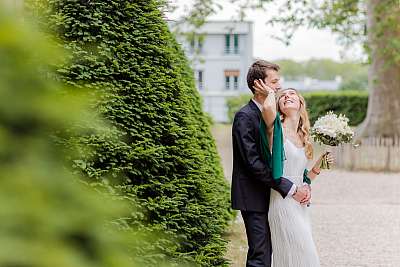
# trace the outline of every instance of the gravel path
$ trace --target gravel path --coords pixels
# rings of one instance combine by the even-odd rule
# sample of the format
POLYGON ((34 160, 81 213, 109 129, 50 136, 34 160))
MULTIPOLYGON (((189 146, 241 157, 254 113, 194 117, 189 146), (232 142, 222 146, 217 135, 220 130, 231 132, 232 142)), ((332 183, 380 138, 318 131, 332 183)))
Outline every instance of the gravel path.
MULTIPOLYGON (((321 174, 313 185, 313 194, 312 215, 314 238, 319 251, 322 267, 366 267, 391 266, 400 267, 400 173, 392 174, 386 173, 350 172, 339 170, 331 170, 321 174)), ((242 221, 239 219, 234 223, 228 236, 231 241, 227 257, 232 260, 232 267, 244 266, 246 250, 246 239, 242 221)), ((230 130, 230 126, 217 125, 213 130, 224 167, 226 176, 229 181, 232 165, 230 130)))
POLYGON ((322 266, 372 266, 400 266, 400 174, 335 171, 323 173, 314 183, 312 213, 314 236, 319 252, 322 266))

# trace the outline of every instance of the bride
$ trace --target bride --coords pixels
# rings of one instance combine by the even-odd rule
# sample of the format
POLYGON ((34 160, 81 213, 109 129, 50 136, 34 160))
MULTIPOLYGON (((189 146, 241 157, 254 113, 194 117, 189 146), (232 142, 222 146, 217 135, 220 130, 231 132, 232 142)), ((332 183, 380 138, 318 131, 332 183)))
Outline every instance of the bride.
MULTIPOLYGON (((279 135, 274 134, 274 128, 282 127, 283 145, 284 156, 282 176, 290 180, 299 187, 306 182, 311 183, 320 173, 320 165, 322 157, 325 153, 318 159, 309 172, 306 168, 308 162, 313 156, 313 149, 309 139, 310 124, 304 99, 297 90, 291 88, 282 90, 275 94, 274 90, 271 89, 261 80, 255 82, 255 90, 259 93, 268 94, 263 106, 262 116, 265 123, 266 129, 268 152, 271 153, 273 143, 275 146, 274 138, 278 139, 279 135)), ((273 267, 319 267, 320 265, 316 247, 313 240, 308 203, 304 203, 300 204, 292 198, 283 198, 272 189, 271 194, 269 213, 268 217, 271 231, 273 258, 273 267)), ((332 155, 328 153, 328 162, 331 164, 335 163, 332 155)))

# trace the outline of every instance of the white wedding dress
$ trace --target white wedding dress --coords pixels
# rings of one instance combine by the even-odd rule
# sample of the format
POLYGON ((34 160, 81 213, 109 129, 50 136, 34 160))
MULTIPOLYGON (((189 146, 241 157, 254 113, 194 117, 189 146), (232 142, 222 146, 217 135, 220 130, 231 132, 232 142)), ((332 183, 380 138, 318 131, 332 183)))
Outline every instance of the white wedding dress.
MULTIPOLYGON (((311 208, 301 205, 289 196, 284 199, 277 191, 271 190, 270 206, 269 211, 269 223, 271 231, 273 258, 272 267, 320 267, 318 255, 312 236, 311 222, 309 213, 311 208)), ((305 154, 304 148, 300 148, 296 146, 287 138, 284 142, 285 156, 283 176, 299 186, 303 185, 303 173, 308 161, 305 154)))

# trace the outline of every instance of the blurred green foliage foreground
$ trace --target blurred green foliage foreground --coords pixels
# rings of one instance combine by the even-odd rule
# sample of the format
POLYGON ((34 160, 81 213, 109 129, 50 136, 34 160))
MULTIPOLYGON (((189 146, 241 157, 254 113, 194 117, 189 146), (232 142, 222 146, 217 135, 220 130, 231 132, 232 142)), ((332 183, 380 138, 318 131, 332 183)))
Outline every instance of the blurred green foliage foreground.
POLYGON ((0 266, 98 267, 151 266, 182 266, 182 263, 201 266, 228 266, 224 257, 226 242, 222 236, 232 215, 229 205, 229 188, 224 178, 207 116, 203 113, 191 70, 183 52, 168 29, 161 13, 162 3, 158 1, 68 1, 50 0, 46 1, 25 1, 30 4, 21 17, 4 15, 4 8, 0 7, 0 229, 0 266), (33 16, 39 23, 28 23, 33 16))
MULTIPOLYGON (((132 205, 127 203, 120 197, 113 197, 84 183, 82 179, 65 168, 67 156, 62 146, 56 146, 50 137, 52 133, 79 134, 79 132, 71 133, 70 126, 74 124, 84 125, 92 117, 81 95, 68 95, 62 86, 43 77, 48 65, 53 64, 59 53, 49 46, 44 36, 40 36, 33 27, 17 22, 14 17, 9 17, 4 14, 4 9, 0 7, 0 189, 0 267, 18 267, 104 267, 147 266, 139 262, 149 255, 143 254, 139 257, 134 257, 134 250, 141 247, 141 233, 124 229, 115 220, 128 215, 132 212, 132 205)), ((154 266, 162 266, 161 260, 154 262, 154 266)))
POLYGON ((61 139, 65 148, 76 147, 79 153, 70 158, 75 171, 82 173, 90 184, 107 184, 106 188, 111 191, 118 190, 120 196, 129 200, 133 198, 140 207, 139 211, 133 207, 129 216, 121 217, 118 221, 125 229, 165 233, 177 240, 161 237, 155 242, 142 242, 137 256, 160 249, 160 253, 147 257, 149 266, 155 266, 154 258, 171 258, 177 262, 193 262, 201 266, 227 266, 224 258, 226 243, 222 236, 231 217, 229 186, 224 176, 215 144, 211 134, 209 121, 202 109, 200 96, 196 88, 192 70, 180 46, 168 27, 162 12, 165 2, 156 0, 112 0, 108 1, 100 0, 83 1, 79 0, 41 0, 32 2, 30 7, 40 22, 41 29, 48 32, 59 46, 68 52, 68 61, 54 63, 56 78, 73 87, 72 92, 88 91, 93 110, 109 124, 99 133, 88 132, 61 139))
POLYGON ((43 79, 38 70, 39 62, 46 63, 50 56, 54 55, 44 41, 33 30, 15 22, 1 12, 0 17, 0 153, 0 226, 0 266, 129 266, 130 260, 125 246, 129 241, 129 236, 124 237, 111 229, 105 230, 105 222, 124 212, 124 206, 112 201, 102 201, 99 194, 89 190, 67 171, 63 166, 63 155, 49 137, 49 133, 64 130, 69 124, 80 120, 85 112, 83 104, 73 98, 59 95, 60 86, 43 79))

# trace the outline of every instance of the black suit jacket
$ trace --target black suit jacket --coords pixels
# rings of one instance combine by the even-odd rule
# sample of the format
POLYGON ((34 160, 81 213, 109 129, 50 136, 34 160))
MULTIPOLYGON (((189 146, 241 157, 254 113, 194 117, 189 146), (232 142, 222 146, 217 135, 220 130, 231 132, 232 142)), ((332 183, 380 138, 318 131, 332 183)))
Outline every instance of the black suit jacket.
POLYGON ((268 212, 269 208, 270 192, 271 188, 277 191, 285 198, 293 185, 287 178, 281 178, 280 182, 276 182, 272 176, 271 170, 267 167, 266 162, 262 155, 261 148, 261 142, 259 129, 259 125, 261 117, 261 113, 256 104, 251 100, 249 103, 236 113, 232 128, 233 156, 233 168, 231 194, 232 208, 238 210, 260 212, 268 212))

